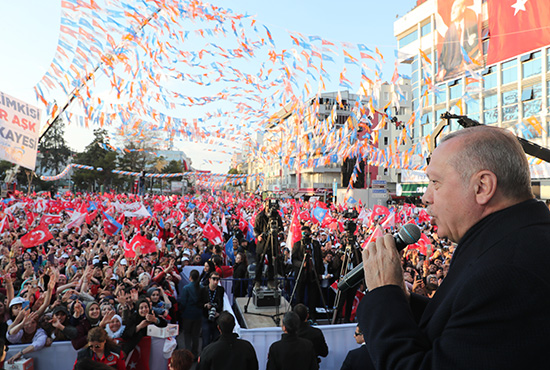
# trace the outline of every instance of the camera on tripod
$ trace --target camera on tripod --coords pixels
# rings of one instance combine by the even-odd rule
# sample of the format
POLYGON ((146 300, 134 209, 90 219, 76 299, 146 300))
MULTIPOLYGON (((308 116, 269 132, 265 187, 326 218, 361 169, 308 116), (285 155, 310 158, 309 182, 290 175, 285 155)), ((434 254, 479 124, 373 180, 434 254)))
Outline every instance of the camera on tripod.
POLYGON ((357 226, 354 220, 358 217, 358 212, 354 209, 347 209, 343 214, 344 219, 345 217, 344 225, 344 229, 348 235, 352 235, 355 233, 357 226))
POLYGON ((269 199, 268 202, 268 206, 266 211, 266 215, 271 219, 276 219, 278 215, 279 205, 279 203, 277 199, 269 199))
POLYGON ((211 321, 215 321, 216 317, 217 309, 217 305, 216 303, 212 303, 212 305, 210 309, 208 311, 208 320, 211 321))

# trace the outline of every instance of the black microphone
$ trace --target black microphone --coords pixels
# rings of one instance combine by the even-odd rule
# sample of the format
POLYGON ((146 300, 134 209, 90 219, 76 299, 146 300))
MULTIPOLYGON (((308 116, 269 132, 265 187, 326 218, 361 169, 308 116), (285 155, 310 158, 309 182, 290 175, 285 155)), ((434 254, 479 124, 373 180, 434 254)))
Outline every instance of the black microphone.
MULTIPOLYGON (((396 244, 396 248, 399 252, 407 246, 407 245, 416 243, 419 239, 421 235, 421 232, 417 225, 409 223, 404 225, 397 234, 394 235, 394 239, 396 244)), ((360 281, 364 279, 363 262, 362 262, 353 269, 341 279, 337 286, 340 291, 345 291, 356 286, 360 281)))

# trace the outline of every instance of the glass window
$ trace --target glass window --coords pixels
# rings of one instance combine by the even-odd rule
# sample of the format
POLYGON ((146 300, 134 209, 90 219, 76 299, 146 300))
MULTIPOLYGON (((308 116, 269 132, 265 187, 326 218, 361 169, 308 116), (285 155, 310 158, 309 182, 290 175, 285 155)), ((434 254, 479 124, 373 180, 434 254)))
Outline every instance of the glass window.
POLYGON ((518 107, 518 92, 515 90, 502 93, 502 121, 506 121, 517 120, 519 112, 518 107))
POLYGON ((436 86, 435 97, 435 104, 444 103, 446 100, 446 86, 445 84, 441 84, 436 86))
POLYGON ((429 34, 430 32, 431 34, 432 29, 431 25, 431 21, 421 27, 421 36, 424 36, 429 34))
POLYGON ((414 123, 413 128, 413 138, 418 139, 420 134, 420 130, 421 120, 417 118, 414 123))
POLYGON ((486 95, 483 99, 483 104, 484 124, 493 124, 498 122, 498 99, 496 94, 486 95))
POLYGON ((479 100, 475 99, 465 99, 466 103, 466 111, 467 115, 471 118, 471 114, 478 113, 480 112, 480 105, 479 100))
POLYGON ((541 74, 542 70, 541 57, 541 51, 528 54, 522 57, 522 72, 523 78, 527 78, 533 76, 541 74))
POLYGON ((418 35, 417 30, 414 30, 414 31, 400 39, 399 38, 398 45, 399 43, 399 48, 401 48, 417 40, 418 39, 418 35))
POLYGON ((450 100, 457 99, 461 97, 462 95, 462 79, 461 81, 460 79, 453 82, 453 85, 450 86, 449 95, 450 93, 450 100))
POLYGON ((523 117, 527 118, 540 113, 542 108, 542 86, 540 83, 532 86, 525 87, 522 92, 523 117))
POLYGON ((424 137, 430 134, 433 130, 431 122, 431 112, 430 112, 423 115, 422 114, 421 123, 421 136, 424 137))
POLYGON ((517 81, 517 61, 518 60, 514 59, 507 62, 503 63, 502 64, 502 73, 501 71, 502 79, 502 83, 503 85, 517 81))
POLYGON ((495 88, 497 85, 497 81, 496 68, 494 67, 489 67, 484 71, 483 76, 483 80, 484 88, 487 89, 495 88))
POLYGON ((435 122, 438 123, 441 121, 441 115, 446 112, 446 109, 444 108, 442 109, 440 109, 436 111, 436 115, 435 122))

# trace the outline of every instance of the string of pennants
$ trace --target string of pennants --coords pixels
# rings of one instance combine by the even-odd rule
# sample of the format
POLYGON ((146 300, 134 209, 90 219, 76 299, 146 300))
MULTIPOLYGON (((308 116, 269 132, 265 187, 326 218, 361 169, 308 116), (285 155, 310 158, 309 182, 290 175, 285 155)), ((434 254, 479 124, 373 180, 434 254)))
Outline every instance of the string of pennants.
MULTIPOLYGON (((189 171, 187 172, 163 174, 149 173, 144 174, 145 177, 150 178, 172 178, 188 176, 194 177, 198 186, 208 188, 219 188, 227 185, 231 185, 235 186, 245 184, 248 179, 255 181, 263 181, 264 174, 254 174, 250 175, 244 174, 217 174, 189 171)), ((54 176, 42 176, 39 178, 43 181, 56 181, 67 175, 72 168, 90 170, 103 171, 103 168, 77 164, 69 164, 62 172, 54 176)), ((111 172, 119 175, 139 177, 142 174, 138 172, 126 171, 113 169, 111 172)))
MULTIPOLYGON (((382 149, 378 148, 378 133, 392 118, 392 107, 398 108, 406 100, 398 82, 400 78, 397 61, 389 83, 392 87, 391 100, 378 112, 380 120, 373 122, 372 115, 379 102, 383 80, 382 67, 387 59, 375 45, 352 43, 287 31, 282 40, 251 16, 196 0, 149 2, 62 0, 60 34, 55 55, 48 70, 35 87, 36 98, 45 105, 48 115, 54 116, 60 108, 53 102, 59 93, 74 99, 76 107, 62 113, 67 122, 87 127, 93 126, 110 127, 118 134, 139 143, 147 136, 158 146, 172 138, 216 145, 223 152, 231 152, 238 148, 234 143, 243 143, 251 148, 254 156, 264 163, 279 163, 289 168, 317 166, 340 162, 349 157, 361 158, 371 165, 423 171, 425 164, 420 159, 427 154, 429 134, 404 151, 400 144, 412 136, 413 128, 418 125, 431 94, 439 92, 429 68, 432 62, 421 50, 422 85, 427 86, 420 98, 420 102, 395 141, 382 149), (318 119, 320 105, 316 99, 311 105, 311 96, 317 97, 333 83, 341 89, 356 92, 358 99, 350 103, 350 117, 341 129, 336 126, 336 109, 344 107, 340 89, 327 118, 318 119), (268 129, 281 132, 281 139, 254 146, 253 133, 268 129), (286 108, 297 116, 294 120, 286 120, 273 128, 280 118, 274 113, 286 108), (105 91, 110 91, 110 98, 105 98, 105 91), (328 72, 335 69, 341 73, 328 72)), ((480 85, 481 77, 477 71, 468 71, 464 94, 451 109, 461 113, 480 85)), ((534 116, 516 125, 517 133, 526 136, 543 129, 534 116)), ((111 145, 112 150, 125 150, 111 145)))

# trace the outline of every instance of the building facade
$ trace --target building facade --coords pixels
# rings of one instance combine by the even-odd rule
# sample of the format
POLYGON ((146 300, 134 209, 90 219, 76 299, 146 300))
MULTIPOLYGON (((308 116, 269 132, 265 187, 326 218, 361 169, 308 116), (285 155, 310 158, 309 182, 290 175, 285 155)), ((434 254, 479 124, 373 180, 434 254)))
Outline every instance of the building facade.
MULTIPOLYGON (((416 7, 394 23, 394 34, 398 41, 398 47, 401 64, 410 66, 411 80, 411 109, 418 114, 411 135, 416 143, 431 135, 435 127, 441 120, 441 115, 446 112, 458 115, 465 115, 483 124, 497 126, 509 129, 519 136, 546 147, 548 143, 548 130, 550 99, 550 40, 541 34, 543 45, 538 48, 524 51, 520 42, 501 45, 501 39, 516 34, 521 38, 523 32, 531 32, 541 24, 522 25, 516 32, 505 27, 517 27, 517 24, 505 24, 505 19, 492 19, 498 11, 517 22, 521 22, 520 17, 534 11, 533 4, 543 2, 536 0, 529 2, 527 7, 516 9, 496 0, 489 5, 487 0, 419 0, 416 7), (505 48, 508 54, 505 58, 496 54, 499 48, 505 48), (450 36, 453 30, 458 37, 453 40, 450 36), (454 56, 450 50, 455 47, 454 56), (467 36, 468 29, 473 30, 467 36)), ((550 173, 546 164, 540 164, 536 159, 531 161, 534 184, 539 197, 548 199, 546 183, 550 173)), ((460 127, 456 120, 451 120, 450 131, 456 130, 460 127)), ((417 185, 421 185, 422 180, 416 177, 417 185)))

